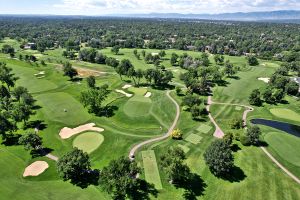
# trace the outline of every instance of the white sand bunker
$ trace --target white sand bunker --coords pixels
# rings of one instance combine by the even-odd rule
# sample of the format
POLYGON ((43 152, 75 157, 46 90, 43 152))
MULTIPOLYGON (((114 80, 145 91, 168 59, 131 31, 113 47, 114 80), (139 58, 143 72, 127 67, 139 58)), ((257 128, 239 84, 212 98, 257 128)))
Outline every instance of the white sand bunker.
POLYGON ((81 132, 90 131, 103 132, 104 130, 103 128, 95 127, 94 128, 95 124, 96 123, 91 123, 83 125, 82 125, 72 129, 72 128, 65 127, 62 129, 61 130, 59 134, 62 139, 66 139, 72 137, 74 135, 81 133, 81 132))
POLYGON ((45 75, 45 71, 42 71, 36 74, 34 74, 35 76, 44 75, 45 75))
POLYGON ((269 83, 270 79, 271 78, 258 78, 258 80, 260 80, 266 83, 269 83))
POLYGON ((148 92, 143 96, 147 98, 151 97, 152 93, 151 92, 148 92))
POLYGON ((37 161, 31 164, 27 167, 26 166, 25 170, 23 174, 23 177, 32 176, 37 176, 44 172, 49 166, 47 162, 43 161, 37 161))
POLYGON ((134 95, 132 94, 126 93, 126 92, 122 90, 116 90, 118 89, 114 90, 119 93, 123 94, 127 97, 131 97, 134 95))
POLYGON ((123 86, 122 89, 127 89, 133 86, 129 84, 127 84, 123 86))

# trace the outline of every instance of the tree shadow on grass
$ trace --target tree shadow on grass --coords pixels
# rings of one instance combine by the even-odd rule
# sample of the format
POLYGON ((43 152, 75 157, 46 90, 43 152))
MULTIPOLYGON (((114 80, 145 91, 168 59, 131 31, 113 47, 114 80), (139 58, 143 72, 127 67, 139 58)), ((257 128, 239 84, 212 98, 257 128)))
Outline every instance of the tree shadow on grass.
POLYGON ((43 130, 47 128, 47 124, 45 124, 43 120, 34 120, 36 121, 31 121, 26 124, 26 127, 24 127, 25 130, 29 128, 37 128, 39 130, 43 130))
POLYGON ((116 111, 118 110, 118 107, 114 105, 108 105, 104 107, 99 110, 96 115, 100 117, 105 117, 109 118, 114 116, 116 111))
POLYGON ((245 173, 244 173, 242 169, 236 166, 233 166, 229 173, 225 174, 219 177, 221 178, 228 181, 232 183, 235 182, 239 182, 243 180, 247 177, 245 173))
POLYGON ((155 197, 156 198, 158 194, 158 192, 155 188, 154 185, 149 183, 142 179, 137 179, 137 184, 127 193, 129 193, 128 196, 133 200, 149 200, 151 199, 149 195, 149 194, 155 197))
POLYGON ((231 146, 231 149, 233 152, 237 152, 242 149, 236 144, 234 144, 231 146))
POLYGON ((38 149, 34 149, 30 151, 30 156, 31 154, 32 158, 41 157, 45 156, 53 151, 53 149, 46 147, 45 147, 38 149))
POLYGON ((174 183, 175 187, 177 188, 181 188, 185 190, 183 197, 188 200, 196 200, 197 198, 198 197, 203 195, 206 187, 207 187, 207 185, 204 181, 198 174, 192 173, 191 173, 189 177, 179 182, 174 183))
POLYGON ((6 146, 10 146, 19 145, 19 141, 18 143, 20 137, 23 135, 20 134, 7 134, 3 136, 3 139, 2 144, 6 146))
POLYGON ((94 185, 96 186, 100 184, 98 182, 100 174, 99 170, 87 170, 89 171, 84 171, 82 174, 77 176, 72 179, 71 180, 71 184, 75 185, 83 189, 88 187, 90 185, 94 185))

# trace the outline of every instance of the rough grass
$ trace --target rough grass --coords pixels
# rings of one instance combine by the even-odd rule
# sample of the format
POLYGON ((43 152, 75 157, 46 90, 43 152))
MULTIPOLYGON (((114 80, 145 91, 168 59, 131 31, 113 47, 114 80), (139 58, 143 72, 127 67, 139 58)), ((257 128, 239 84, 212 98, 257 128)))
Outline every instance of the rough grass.
POLYGON ((213 128, 210 126, 205 124, 201 124, 197 129, 199 131, 203 133, 207 133, 213 128))
POLYGON ((291 135, 278 132, 269 132, 264 138, 270 147, 282 158, 294 165, 300 167, 300 145, 299 147, 300 142, 300 138, 291 135))
POLYGON ((153 150, 148 150, 150 151, 142 151, 142 156, 144 169, 146 181, 150 183, 154 184, 156 189, 162 189, 162 185, 161 181, 160 176, 157 165, 155 154, 153 150))
POLYGON ((83 150, 85 152, 90 153, 97 149, 103 142, 104 141, 104 137, 102 134, 94 132, 86 132, 82 134, 81 134, 74 139, 73 142, 73 146, 78 148, 79 149, 83 150))
POLYGON ((198 135, 194 134, 192 134, 188 135, 185 139, 186 141, 191 143, 194 144, 199 144, 202 139, 202 137, 198 135))
POLYGON ((290 120, 300 122, 300 115, 292 110, 283 108, 272 108, 274 109, 270 109, 270 112, 277 117, 290 120))
POLYGON ((82 105, 82 104, 68 94, 63 92, 58 92, 56 93, 51 93, 39 95, 35 98, 38 100, 38 104, 42 106, 42 112, 44 112, 50 120, 55 121, 57 121, 67 125, 77 125, 82 124, 87 121, 91 118, 89 114, 86 110, 82 105), (66 109, 66 112, 63 110, 66 109))

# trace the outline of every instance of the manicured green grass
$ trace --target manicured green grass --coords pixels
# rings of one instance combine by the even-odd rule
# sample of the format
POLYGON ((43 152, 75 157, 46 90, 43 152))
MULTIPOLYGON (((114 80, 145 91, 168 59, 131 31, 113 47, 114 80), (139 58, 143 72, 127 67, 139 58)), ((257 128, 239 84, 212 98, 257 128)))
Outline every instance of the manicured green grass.
POLYGON ((185 139, 186 141, 191 143, 194 144, 199 144, 202 139, 202 137, 198 135, 194 134, 192 134, 188 135, 185 139))
POLYGON ((236 105, 235 110, 240 111, 242 108, 243 107, 237 106, 236 105))
POLYGON ((190 149, 190 148, 185 145, 180 144, 176 145, 181 148, 184 152, 184 153, 188 153, 190 149))
POLYGON ((79 149, 83 150, 85 152, 90 153, 94 151, 102 144, 104 140, 104 136, 102 134, 94 132, 86 132, 82 134, 81 134, 74 139, 73 142, 73 146, 78 148, 79 149))
POLYGON ((155 153, 153 150, 148 150, 150 151, 142 151, 142 155, 144 171, 145 175, 146 181, 155 185, 155 188, 160 190, 162 189, 162 185, 158 169, 156 160, 155 153))
POLYGON ((210 126, 205 124, 201 124, 197 129, 199 131, 203 133, 207 133, 213 128, 210 126))
POLYGON ((294 165, 300 167, 300 145, 299 147, 300 142, 300 138, 290 135, 286 133, 276 132, 270 132, 269 134, 268 132, 264 138, 270 147, 276 151, 278 155, 279 155, 284 159, 294 165))
POLYGON ((38 100, 38 104, 42 106, 42 112, 44 112, 50 120, 55 121, 57 121, 67 125, 71 125, 73 126, 82 124, 90 119, 91 117, 84 107, 83 107, 81 103, 68 94, 63 92, 58 92, 56 93, 51 93, 38 95, 36 98, 38 100), (66 108, 66 113, 65 111, 66 108))
POLYGON ((288 119, 289 120, 296 121, 300 122, 300 114, 297 113, 292 110, 283 108, 272 108, 274 109, 270 109, 270 112, 274 115, 280 118, 288 119))

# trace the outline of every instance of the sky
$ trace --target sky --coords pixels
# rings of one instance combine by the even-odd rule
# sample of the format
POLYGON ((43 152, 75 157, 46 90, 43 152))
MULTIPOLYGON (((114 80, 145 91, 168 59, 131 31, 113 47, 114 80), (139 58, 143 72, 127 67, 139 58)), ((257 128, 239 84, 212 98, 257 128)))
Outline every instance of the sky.
POLYGON ((300 10, 300 0, 0 0, 0 14, 42 14, 65 15, 97 15, 97 16, 113 14, 126 14, 149 13, 155 12, 158 13, 182 13, 209 14, 233 12, 271 11, 278 10, 300 10))

